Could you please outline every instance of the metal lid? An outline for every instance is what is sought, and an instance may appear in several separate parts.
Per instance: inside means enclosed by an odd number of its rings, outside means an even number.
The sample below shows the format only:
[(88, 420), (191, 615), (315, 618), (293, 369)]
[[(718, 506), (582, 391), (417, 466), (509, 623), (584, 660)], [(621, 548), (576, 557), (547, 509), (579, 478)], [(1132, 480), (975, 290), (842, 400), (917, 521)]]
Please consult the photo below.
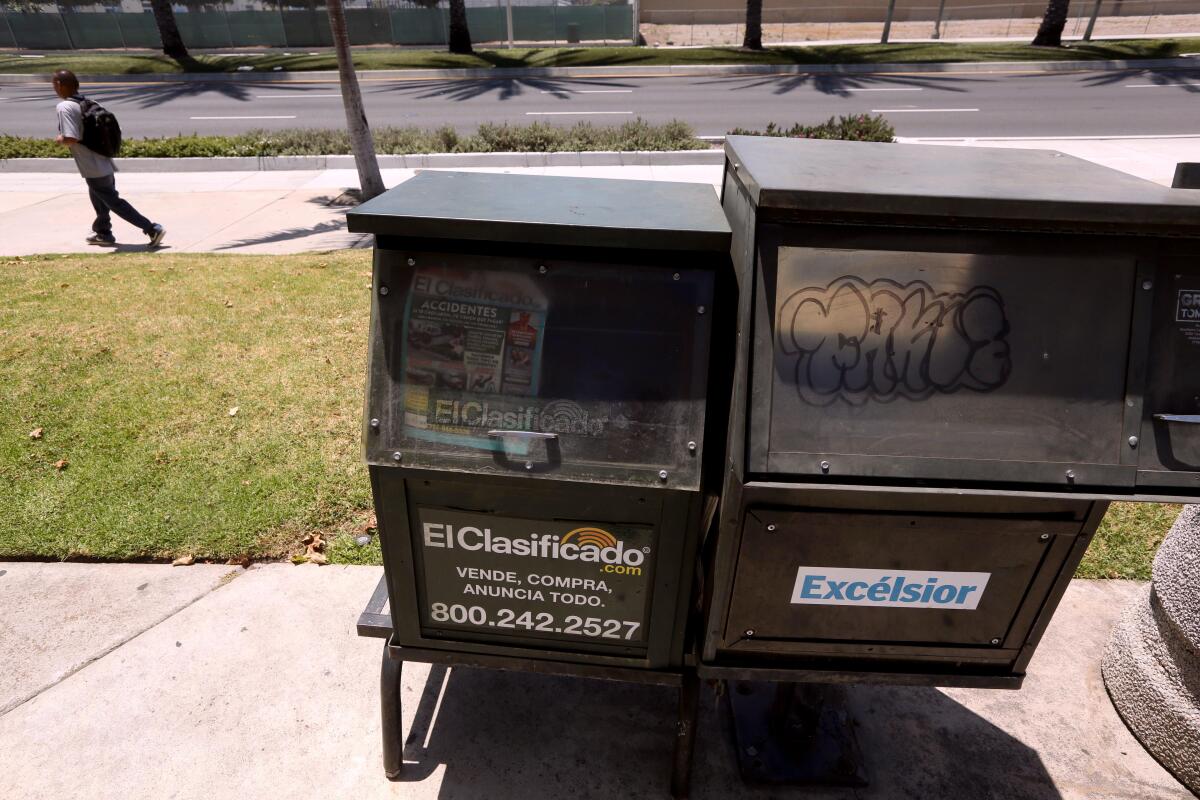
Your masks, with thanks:
[(975, 219), (996, 222), (1018, 220), (1033, 221), (1057, 228), (1077, 224), (1104, 226), (1104, 231), (1125, 233), (1166, 232), (1200, 236), (1200, 191), (1175, 190), (1056, 151), (815, 140), (736, 136), (726, 139), (726, 156), (759, 208), (844, 214)]
[(389, 236), (659, 250), (728, 251), (731, 232), (713, 187), (706, 184), (463, 172), (426, 171), (348, 213), (349, 231)]

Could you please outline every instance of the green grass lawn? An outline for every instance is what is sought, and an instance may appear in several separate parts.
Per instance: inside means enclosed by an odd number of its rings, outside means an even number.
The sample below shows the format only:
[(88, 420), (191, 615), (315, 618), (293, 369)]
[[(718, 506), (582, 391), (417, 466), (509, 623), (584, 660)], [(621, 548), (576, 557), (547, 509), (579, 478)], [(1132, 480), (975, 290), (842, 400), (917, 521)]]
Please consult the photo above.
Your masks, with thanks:
[(350, 252), (284, 258), (154, 254), (0, 259), (0, 501), (0, 556), (89, 557), (120, 560), (177, 556), (273, 558), (293, 552), (306, 531), (347, 529), (369, 509), (369, 489), (359, 447), (370, 273), (369, 252)]
[[(354, 62), (359, 69), (466, 68), (701, 65), (706, 64), (844, 64), (1131, 59), (1168, 58), (1200, 50), (1200, 39), (1165, 39), (1157, 40), (1110, 40), (1073, 44), (1062, 48), (1041, 48), (1022, 43), (936, 43), (845, 45), (810, 47), (774, 47), (758, 52), (735, 47), (688, 48), (608, 47), (479, 50), (475, 55), (459, 56), (442, 51), (383, 48), (366, 48), (355, 51)], [(162, 55), (109, 53), (50, 53), (43, 59), (32, 60), (12, 55), (0, 55), (0, 73), (45, 73), (65, 68), (82, 75), (105, 75), (195, 72), (235, 72), (239, 66), (252, 66), (255, 71), (272, 72), (277, 66), (289, 71), (336, 70), (336, 59), (331, 51), (310, 55), (265, 51), (261, 54), (230, 56), (199, 55), (183, 65)]]
[[(194, 555), (201, 559), (282, 558), (302, 550), (301, 539), (312, 531), (326, 533), (332, 562), (379, 563), (378, 544), (359, 549), (352, 540), (368, 524), (370, 496), (359, 444), (370, 276), (370, 254), (364, 250), (290, 256), (230, 256), (158, 253), (0, 258), (0, 559), (28, 557), (132, 560)], [(1079, 571), (1081, 577), (1147, 578), (1153, 554), (1179, 508), (1115, 503)]]

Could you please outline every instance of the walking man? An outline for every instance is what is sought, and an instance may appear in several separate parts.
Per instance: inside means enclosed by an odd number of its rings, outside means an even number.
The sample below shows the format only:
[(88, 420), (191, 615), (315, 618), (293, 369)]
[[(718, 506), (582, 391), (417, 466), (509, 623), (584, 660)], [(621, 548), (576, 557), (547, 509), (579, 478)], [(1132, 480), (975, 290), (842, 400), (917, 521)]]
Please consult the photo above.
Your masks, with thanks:
[(97, 216), (92, 226), (93, 234), (86, 239), (89, 244), (107, 246), (117, 244), (112, 231), (111, 212), (140, 229), (148, 236), (151, 248), (160, 245), (165, 234), (163, 226), (152, 222), (138, 212), (130, 203), (119, 196), (115, 183), (115, 166), (111, 158), (84, 145), (85, 126), (78, 79), (70, 70), (58, 70), (53, 77), (53, 84), (56, 94), (63, 100), (57, 106), (58, 135), (55, 141), (70, 149), (78, 169), (88, 186), (90, 198)]

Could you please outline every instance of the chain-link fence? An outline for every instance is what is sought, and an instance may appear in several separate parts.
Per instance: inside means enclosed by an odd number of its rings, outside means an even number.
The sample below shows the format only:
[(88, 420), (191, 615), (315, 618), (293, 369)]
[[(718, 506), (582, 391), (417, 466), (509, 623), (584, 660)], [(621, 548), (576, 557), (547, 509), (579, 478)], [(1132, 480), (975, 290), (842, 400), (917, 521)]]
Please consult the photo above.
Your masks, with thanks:
[[(632, 36), (632, 6), (625, 2), (606, 4), (552, 4), (504, 0), (482, 4), (468, 3), (467, 18), (472, 40), (478, 43), (551, 44), (629, 44)], [(0, 48), (39, 50), (96, 49), (159, 49), (160, 39), (152, 12), (134, 12), (97, 6), (60, 6), (57, 11), (0, 12)], [(189, 48), (210, 49), (249, 47), (311, 48), (333, 44), (325, 7), (320, 3), (306, 8), (249, 8), (216, 2), (195, 6), (177, 6), (175, 15), (182, 39)], [(445, 2), (429, 8), (398, 2), (344, 10), (352, 45), (446, 45), (448, 38), (449, 12)]]
[[(1046, 1), (1031, 2), (982, 3), (930, 0), (898, 0), (888, 21), (888, 3), (786, 6), (763, 6), (762, 30), (764, 44), (800, 43), (818, 41), (841, 42), (880, 42), (887, 27), (887, 41), (908, 40), (1033, 39), (1046, 8)], [(1175, 36), (1200, 33), (1200, 0), (1074, 0), (1064, 37), (1080, 39), (1107, 36)], [(731, 3), (723, 8), (667, 9), (643, 7), (641, 33), (649, 45), (716, 46), (741, 45), (745, 30), (745, 4)]]

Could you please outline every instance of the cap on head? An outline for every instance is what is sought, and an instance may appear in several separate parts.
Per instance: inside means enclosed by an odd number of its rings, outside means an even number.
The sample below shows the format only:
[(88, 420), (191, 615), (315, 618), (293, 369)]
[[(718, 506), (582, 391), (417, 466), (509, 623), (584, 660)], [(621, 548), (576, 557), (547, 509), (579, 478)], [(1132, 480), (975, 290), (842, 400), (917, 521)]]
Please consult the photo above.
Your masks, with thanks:
[(69, 70), (63, 69), (55, 72), (53, 76), (54, 83), (73, 94), (79, 89), (79, 81), (75, 74)]

